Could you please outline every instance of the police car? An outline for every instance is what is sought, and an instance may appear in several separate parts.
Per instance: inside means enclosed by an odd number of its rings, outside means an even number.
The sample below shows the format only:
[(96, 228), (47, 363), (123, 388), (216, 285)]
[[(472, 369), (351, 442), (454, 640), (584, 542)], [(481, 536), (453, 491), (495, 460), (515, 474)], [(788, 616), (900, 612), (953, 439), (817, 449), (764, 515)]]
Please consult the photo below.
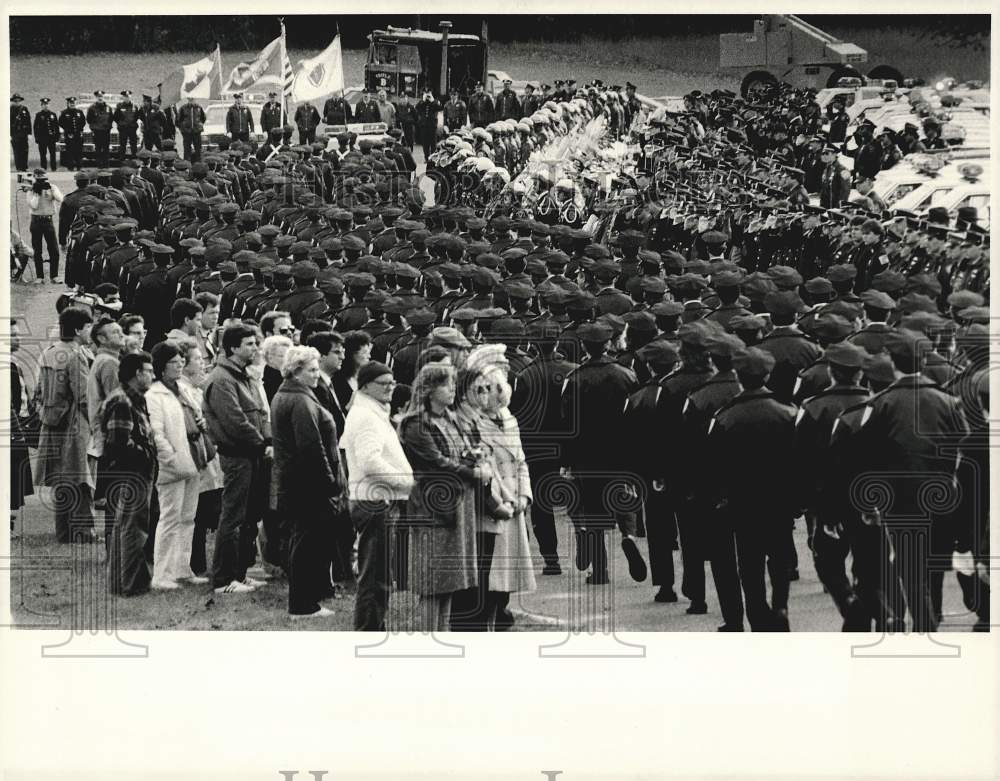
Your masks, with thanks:
[[(350, 122), (346, 124), (334, 124), (328, 125), (321, 121), (317, 129), (317, 138), (325, 138), (329, 148), (334, 149), (338, 148), (337, 135), (346, 132), (355, 134), (359, 140), (363, 138), (380, 139), (385, 137), (389, 128), (385, 122), (364, 123)], [(353, 115), (356, 105), (362, 101), (363, 87), (359, 86), (345, 87), (344, 97), (351, 106)], [(317, 109), (322, 113), (322, 105), (317, 105)]]
[(846, 77), (839, 80), (838, 86), (819, 90), (815, 99), (824, 115), (828, 106), (838, 99), (843, 105), (851, 122), (857, 121), (860, 114), (868, 109), (884, 106), (888, 103), (899, 102), (908, 109), (908, 105), (905, 101), (896, 81), (891, 79), (871, 79), (863, 86), (860, 79), (855, 77)]
[(891, 207), (895, 210), (910, 211), (922, 216), (933, 207), (945, 207), (953, 217), (960, 206), (971, 206), (978, 209), (984, 227), (989, 224), (990, 181), (990, 165), (988, 160), (974, 161), (966, 160), (955, 164), (954, 171), (955, 175), (937, 176), (914, 189), (906, 195), (898, 199)]
[(963, 183), (963, 178), (957, 168), (964, 162), (976, 163), (988, 171), (989, 159), (976, 152), (974, 157), (966, 157), (966, 152), (944, 153), (921, 153), (908, 155), (893, 167), (879, 173), (875, 178), (874, 193), (889, 207), (894, 207), (898, 201), (913, 192), (918, 188), (933, 181), (948, 187)]
[[(223, 92), (221, 99), (209, 101), (205, 107), (206, 118), (203, 131), (203, 151), (217, 151), (222, 138), (231, 138), (226, 130), (226, 116), (229, 109), (234, 103), (233, 93)], [(260, 118), (263, 107), (267, 100), (266, 94), (260, 93), (244, 93), (243, 105), (250, 110), (254, 123), (254, 132), (250, 134), (250, 140), (253, 145), (260, 146), (267, 139), (260, 127)]]

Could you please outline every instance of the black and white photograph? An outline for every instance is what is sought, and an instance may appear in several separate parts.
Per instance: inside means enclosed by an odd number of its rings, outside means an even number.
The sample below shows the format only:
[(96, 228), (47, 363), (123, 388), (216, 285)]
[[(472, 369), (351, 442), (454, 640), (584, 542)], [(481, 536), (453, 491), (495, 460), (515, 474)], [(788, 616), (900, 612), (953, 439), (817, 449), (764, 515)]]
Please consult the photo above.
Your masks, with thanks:
[(10, 272), (0, 347), (8, 363), (10, 408), (0, 459), (11, 512), (0, 546), (0, 776), (11, 781), (351, 781), (696, 779), (997, 778), (997, 642), (990, 611), (992, 434), (989, 391), (996, 359), (990, 291), (992, 18), (989, 5), (669, 3), (295, 3), (224, 6), (157, 0), (139, 6), (11, 0), (3, 72), (10, 99)]
[[(20, 626), (69, 610), (134, 629), (480, 632), (594, 630), (661, 632), (989, 632), (990, 18), (982, 16), (541, 16), (413, 16), (10, 17), (11, 257), (10, 301), (12, 617)], [(66, 568), (16, 567), (36, 558), (70, 562)], [(96, 586), (79, 605), (82, 572)]]

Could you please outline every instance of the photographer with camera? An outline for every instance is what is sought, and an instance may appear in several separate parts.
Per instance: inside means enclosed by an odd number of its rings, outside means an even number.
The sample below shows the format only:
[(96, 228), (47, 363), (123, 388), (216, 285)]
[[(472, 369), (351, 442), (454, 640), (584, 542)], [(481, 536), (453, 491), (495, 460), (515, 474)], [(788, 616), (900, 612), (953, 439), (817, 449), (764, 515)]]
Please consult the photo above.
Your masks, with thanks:
[(44, 280), (44, 266), (42, 256), (43, 240), (47, 244), (50, 268), (50, 281), (55, 284), (62, 282), (58, 277), (60, 256), (54, 221), (57, 204), (62, 204), (63, 196), (59, 189), (49, 181), (45, 170), (37, 167), (34, 171), (34, 179), (28, 192), (28, 201), (30, 216), (30, 228), (37, 281)]

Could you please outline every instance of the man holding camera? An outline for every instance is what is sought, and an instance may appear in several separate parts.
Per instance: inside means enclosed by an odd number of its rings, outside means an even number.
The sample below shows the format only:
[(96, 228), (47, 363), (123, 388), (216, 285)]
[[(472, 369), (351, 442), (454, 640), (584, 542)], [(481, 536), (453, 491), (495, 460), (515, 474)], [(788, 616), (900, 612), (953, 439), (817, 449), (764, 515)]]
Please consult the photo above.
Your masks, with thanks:
[(45, 276), (42, 255), (43, 240), (47, 244), (50, 268), (50, 281), (55, 284), (62, 281), (58, 278), (60, 252), (54, 224), (54, 217), (57, 205), (62, 203), (63, 195), (55, 186), (48, 181), (45, 169), (37, 168), (34, 172), (34, 179), (28, 194), (28, 201), (30, 216), (30, 228), (37, 281), (42, 282)]

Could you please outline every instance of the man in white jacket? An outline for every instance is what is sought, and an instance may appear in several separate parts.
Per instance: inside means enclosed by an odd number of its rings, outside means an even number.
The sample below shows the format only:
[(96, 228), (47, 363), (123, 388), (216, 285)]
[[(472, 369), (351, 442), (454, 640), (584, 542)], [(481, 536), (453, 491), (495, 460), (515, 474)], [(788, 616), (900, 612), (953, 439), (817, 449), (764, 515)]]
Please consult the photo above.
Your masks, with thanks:
[(390, 418), (390, 403), (395, 385), (391, 370), (382, 363), (372, 362), (362, 367), (357, 378), (358, 388), (352, 400), (340, 442), (347, 461), (351, 519), (358, 534), (359, 577), (354, 617), (354, 629), (358, 631), (385, 631), (385, 619), (390, 593), (389, 560), (386, 526), (398, 513), (398, 504), (406, 500), (413, 485), (413, 474)]

